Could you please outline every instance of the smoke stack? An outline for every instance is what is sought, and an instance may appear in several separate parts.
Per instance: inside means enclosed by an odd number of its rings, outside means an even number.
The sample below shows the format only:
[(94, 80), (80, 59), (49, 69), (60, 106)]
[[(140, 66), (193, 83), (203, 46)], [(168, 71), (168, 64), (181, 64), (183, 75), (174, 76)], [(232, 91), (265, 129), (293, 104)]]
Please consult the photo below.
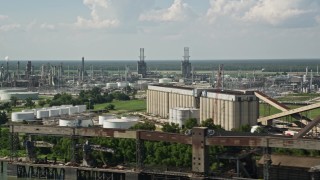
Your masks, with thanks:
[(82, 57), (82, 61), (81, 72), (81, 79), (83, 82), (84, 78), (84, 57)]
[(144, 52), (144, 48), (140, 48), (140, 56), (139, 57), (141, 62), (142, 60), (142, 63), (145, 59)]
[(17, 79), (20, 79), (20, 75), (19, 77), (20, 71), (20, 62), (18, 60), (17, 65)]
[(6, 73), (9, 78), (9, 57), (7, 56), (5, 57), (6, 65)]
[(189, 55), (189, 47), (184, 47), (184, 57), (183, 55), (184, 61), (189, 61), (190, 56)]

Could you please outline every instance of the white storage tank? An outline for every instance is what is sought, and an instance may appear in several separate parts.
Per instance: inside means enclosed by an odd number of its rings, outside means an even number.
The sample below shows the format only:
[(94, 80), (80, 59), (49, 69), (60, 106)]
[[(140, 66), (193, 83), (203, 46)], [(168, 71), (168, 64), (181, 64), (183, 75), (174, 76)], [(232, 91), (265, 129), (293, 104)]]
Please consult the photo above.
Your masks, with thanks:
[(93, 121), (90, 119), (81, 118), (77, 118), (75, 119), (59, 119), (59, 126), (77, 127), (88, 127), (93, 126)]
[(159, 83), (162, 84), (168, 84), (172, 82), (172, 79), (168, 78), (161, 78), (160, 80), (159, 78)]
[(118, 84), (116, 83), (107, 83), (106, 86), (107, 89), (114, 89), (118, 88)]
[(61, 107), (73, 107), (73, 105), (61, 105)]
[(29, 109), (26, 109), (22, 110), (22, 112), (33, 112), (33, 110)]
[(21, 122), (25, 120), (26, 121), (30, 121), (34, 120), (34, 113), (32, 112), (14, 112), (11, 114), (11, 118), (12, 122)]
[(123, 117), (120, 119), (111, 119), (103, 121), (103, 128), (111, 128), (124, 129), (128, 129), (138, 123), (139, 118), (137, 117)]
[(117, 83), (118, 87), (119, 88), (124, 88), (128, 86), (128, 82), (119, 82)]
[(190, 108), (190, 117), (188, 118), (196, 118), (197, 119), (197, 123), (200, 124), (200, 109), (192, 108)]
[(36, 114), (37, 119), (40, 119), (49, 117), (49, 110), (45, 109), (42, 109), (37, 111), (37, 116)]
[(99, 116), (99, 125), (103, 125), (103, 123), (105, 120), (116, 119), (116, 116), (114, 115), (102, 115), (104, 116)]
[(49, 109), (49, 117), (56, 117), (60, 115), (60, 109)]
[(85, 112), (86, 110), (86, 105), (77, 105), (79, 109), (79, 113)]
[(169, 115), (170, 119), (169, 122), (172, 123), (178, 123), (176, 122), (177, 116), (177, 110), (174, 108), (173, 108), (169, 110)]
[(190, 118), (196, 118), (198, 122), (199, 125), (200, 121), (200, 110), (195, 108), (184, 108), (176, 107), (178, 108), (173, 108), (169, 110), (169, 118), (170, 116), (169, 122), (171, 122), (179, 124), (180, 127), (185, 124), (185, 120), (189, 119)]
[(148, 83), (148, 81), (144, 80), (138, 80), (137, 82), (139, 90), (140, 89), (147, 89)]
[(35, 116), (37, 115), (37, 111), (41, 109), (42, 108), (38, 108), (36, 109), (32, 109), (34, 113), (34, 117)]
[(68, 115), (69, 113), (69, 108), (65, 107), (62, 107), (58, 109), (60, 110), (59, 114), (62, 115)]
[(176, 117), (176, 123), (179, 124), (180, 128), (183, 124), (184, 126), (185, 120), (186, 120), (190, 118), (189, 115), (189, 109), (185, 108), (177, 108), (176, 115), (177, 119)]
[(78, 107), (68, 107), (69, 111), (69, 115), (75, 114), (79, 112), (79, 111)]
[(104, 121), (103, 124), (103, 128), (109, 128), (124, 129), (128, 129), (133, 126), (137, 123), (139, 122), (135, 121), (130, 121), (119, 119), (111, 119), (113, 120)]

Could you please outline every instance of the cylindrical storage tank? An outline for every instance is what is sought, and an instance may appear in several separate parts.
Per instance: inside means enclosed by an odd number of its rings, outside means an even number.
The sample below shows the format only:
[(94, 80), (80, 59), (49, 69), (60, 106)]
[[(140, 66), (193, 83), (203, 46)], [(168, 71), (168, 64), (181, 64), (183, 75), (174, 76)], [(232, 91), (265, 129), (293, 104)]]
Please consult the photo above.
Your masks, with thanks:
[(177, 109), (175, 108), (173, 109), (172, 110), (172, 121), (170, 122), (174, 123), (177, 123)]
[(118, 88), (118, 84), (116, 83), (107, 83), (106, 86), (107, 89), (114, 89)]
[(22, 112), (33, 112), (33, 110), (29, 109), (26, 109), (22, 110)]
[(61, 107), (73, 107), (73, 105), (61, 105)]
[(49, 110), (45, 109), (41, 109), (43, 110), (38, 110), (37, 113), (36, 117), (38, 118), (36, 119), (40, 119), (44, 118), (49, 117)]
[(77, 105), (79, 109), (79, 113), (85, 112), (86, 110), (86, 105)]
[(200, 110), (199, 109), (191, 108), (190, 111), (190, 118), (195, 118), (199, 119), (200, 117)]
[(59, 119), (59, 126), (77, 127), (86, 127), (93, 126), (93, 123), (91, 119)]
[(129, 86), (133, 88), (138, 88), (138, 85), (135, 83), (129, 83)]
[(111, 119), (107, 121), (103, 121), (103, 128), (111, 128), (124, 129), (128, 129), (133, 126), (137, 123), (139, 122), (137, 121), (126, 120), (120, 119)]
[(77, 119), (77, 124), (78, 126), (76, 127), (88, 127), (93, 126), (93, 121), (90, 119), (79, 119), (78, 121)]
[(67, 119), (59, 119), (59, 126), (63, 126), (74, 127), (75, 125), (75, 120)]
[(162, 84), (168, 84), (172, 82), (172, 79), (168, 78), (161, 78), (160, 80), (159, 78), (159, 83)]
[(34, 111), (34, 116), (38, 115), (37, 114), (37, 111), (40, 110), (39, 108), (37, 109), (32, 109), (33, 113)]
[(185, 120), (189, 119), (189, 109), (182, 108), (178, 108), (176, 114), (177, 112), (177, 119), (176, 117), (177, 122), (175, 123), (179, 124), (180, 128), (183, 124), (184, 125)]
[(14, 122), (21, 122), (25, 120), (26, 121), (34, 120), (34, 113), (32, 112), (13, 112), (11, 115), (11, 121)]
[(60, 109), (49, 109), (49, 117), (55, 117), (60, 115)]
[(140, 89), (147, 89), (148, 83), (147, 81), (143, 80), (138, 80), (137, 82), (139, 90)]
[(99, 125), (103, 125), (103, 122), (106, 120), (114, 119), (117, 118), (113, 115), (102, 115), (104, 116), (99, 116)]
[(79, 112), (79, 111), (78, 107), (68, 107), (69, 111), (69, 115), (75, 114)]
[(117, 82), (118, 89), (119, 88), (124, 88), (128, 86), (128, 83), (126, 82)]
[(65, 115), (69, 114), (69, 108), (65, 107), (62, 107), (58, 109), (60, 110), (59, 114), (61, 115)]
[(126, 117), (122, 117), (122, 119), (129, 121), (139, 121), (139, 117), (135, 116), (128, 116)]

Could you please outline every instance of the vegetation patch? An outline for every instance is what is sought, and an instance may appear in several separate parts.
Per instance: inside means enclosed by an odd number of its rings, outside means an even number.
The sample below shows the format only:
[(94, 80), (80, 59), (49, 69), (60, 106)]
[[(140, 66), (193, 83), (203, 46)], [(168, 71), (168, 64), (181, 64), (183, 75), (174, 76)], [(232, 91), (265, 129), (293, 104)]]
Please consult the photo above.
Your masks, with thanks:
[(130, 112), (141, 111), (145, 111), (146, 109), (146, 101), (144, 100), (137, 100), (123, 101), (115, 100), (115, 101), (108, 103), (96, 104), (94, 107), (95, 110), (102, 110), (107, 108), (110, 107), (110, 104), (114, 105), (114, 110), (109, 109), (112, 111), (119, 112)]

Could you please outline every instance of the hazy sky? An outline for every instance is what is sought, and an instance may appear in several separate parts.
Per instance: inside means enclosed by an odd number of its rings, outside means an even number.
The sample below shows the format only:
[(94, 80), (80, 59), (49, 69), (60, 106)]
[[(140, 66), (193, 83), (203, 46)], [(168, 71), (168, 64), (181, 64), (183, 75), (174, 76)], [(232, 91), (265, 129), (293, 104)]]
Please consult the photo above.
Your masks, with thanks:
[(144, 47), (147, 60), (157, 59), (181, 60), (184, 46), (190, 47), (191, 60), (200, 59), (247, 59), (300, 58), (320, 58), (320, 0), (314, 0), (0, 0), (0, 60), (8, 56), (12, 59), (18, 60), (37, 59), (80, 59), (84, 56), (88, 59), (102, 60), (129, 59), (138, 59), (139, 47)]

